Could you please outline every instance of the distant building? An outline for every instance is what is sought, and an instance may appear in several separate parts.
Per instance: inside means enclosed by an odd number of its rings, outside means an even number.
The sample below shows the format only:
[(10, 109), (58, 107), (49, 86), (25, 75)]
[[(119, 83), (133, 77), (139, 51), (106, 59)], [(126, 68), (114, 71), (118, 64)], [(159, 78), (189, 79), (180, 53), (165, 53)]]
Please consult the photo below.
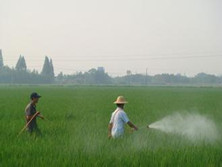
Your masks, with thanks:
[(104, 72), (105, 74), (105, 68), (103, 67), (99, 67), (96, 69), (100, 72)]

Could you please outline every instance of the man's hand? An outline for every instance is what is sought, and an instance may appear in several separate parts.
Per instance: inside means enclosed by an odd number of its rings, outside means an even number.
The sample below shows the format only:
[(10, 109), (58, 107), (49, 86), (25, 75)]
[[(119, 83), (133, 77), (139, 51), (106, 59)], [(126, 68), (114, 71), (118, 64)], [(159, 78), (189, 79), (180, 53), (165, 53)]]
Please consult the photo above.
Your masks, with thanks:
[(44, 117), (41, 115), (39, 115), (37, 116), (44, 120)]
[(113, 125), (113, 123), (109, 123), (108, 128), (108, 138), (111, 139), (112, 137), (111, 133)]
[(37, 116), (41, 118), (41, 119), (45, 119), (44, 118), (40, 113), (38, 110), (37, 115)]
[(137, 131), (138, 129), (133, 123), (129, 121), (127, 124), (132, 128)]

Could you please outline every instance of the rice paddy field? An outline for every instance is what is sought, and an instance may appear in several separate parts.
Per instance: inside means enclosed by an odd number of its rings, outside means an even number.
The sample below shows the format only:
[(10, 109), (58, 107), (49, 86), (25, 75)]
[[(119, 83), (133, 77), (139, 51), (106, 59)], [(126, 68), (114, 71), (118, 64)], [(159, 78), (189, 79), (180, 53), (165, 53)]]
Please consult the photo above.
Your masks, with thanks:
[[(210, 143), (202, 141), (192, 142), (181, 136), (166, 133), (153, 129), (148, 130), (145, 126), (175, 112), (195, 112), (205, 115), (211, 119), (216, 123), (219, 133), (222, 134), (222, 88), (175, 87), (139, 87), (71, 86), (0, 86), (0, 166), (57, 166), (61, 167), (64, 166), (131, 166), (169, 167), (178, 166), (201, 167), (218, 167), (222, 166), (222, 143), (221, 139)], [(125, 110), (131, 121), (137, 125), (140, 130), (133, 132), (129, 127), (125, 126), (125, 134), (123, 138), (114, 140), (107, 137), (107, 129), (111, 114), (116, 107), (113, 103), (118, 95), (124, 95), (129, 103), (125, 106)], [(42, 137), (29, 136), (26, 131), (17, 137), (18, 134), (25, 124), (24, 117), (24, 110), (29, 101), (29, 96), (34, 90), (43, 96), (38, 103), (37, 108), (47, 119), (43, 120), (37, 119), (38, 125), (42, 132)]]

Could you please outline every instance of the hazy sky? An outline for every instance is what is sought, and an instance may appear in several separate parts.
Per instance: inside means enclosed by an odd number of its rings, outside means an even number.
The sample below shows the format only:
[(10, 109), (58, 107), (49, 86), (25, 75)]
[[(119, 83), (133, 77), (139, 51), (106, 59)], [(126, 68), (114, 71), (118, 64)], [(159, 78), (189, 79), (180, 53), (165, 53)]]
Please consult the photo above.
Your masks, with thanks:
[(52, 57), (56, 73), (62, 71), (69, 74), (79, 71), (86, 71), (94, 67), (103, 66), (110, 75), (114, 76), (126, 74), (126, 70), (130, 69), (134, 73), (145, 73), (147, 67), (149, 74), (166, 73), (181, 73), (189, 76), (197, 74), (199, 72), (205, 72), (213, 74), (222, 75), (222, 0), (108, 0), (18, 0), (0, 0), (0, 49), (2, 49), (5, 64), (11, 67), (15, 65), (20, 54), (25, 56), (26, 62), (29, 69), (35, 69), (41, 71), (44, 60), (44, 56)]

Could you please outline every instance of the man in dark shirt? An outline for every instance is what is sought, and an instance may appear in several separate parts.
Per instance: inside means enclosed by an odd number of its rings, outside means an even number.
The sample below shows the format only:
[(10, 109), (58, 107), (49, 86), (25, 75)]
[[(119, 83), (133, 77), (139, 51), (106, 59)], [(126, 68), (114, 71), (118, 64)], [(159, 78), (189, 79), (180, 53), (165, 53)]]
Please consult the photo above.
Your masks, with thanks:
[(41, 113), (39, 112), (37, 112), (36, 107), (36, 103), (37, 105), (39, 98), (42, 97), (35, 92), (30, 95), (31, 102), (27, 105), (27, 107), (25, 109), (26, 120), (27, 124), (31, 119), (31, 121), (27, 127), (28, 133), (29, 131), (31, 135), (34, 131), (38, 136), (39, 134), (40, 136), (41, 132), (38, 127), (36, 122), (36, 118), (39, 117), (43, 119), (45, 118), (39, 114)]

